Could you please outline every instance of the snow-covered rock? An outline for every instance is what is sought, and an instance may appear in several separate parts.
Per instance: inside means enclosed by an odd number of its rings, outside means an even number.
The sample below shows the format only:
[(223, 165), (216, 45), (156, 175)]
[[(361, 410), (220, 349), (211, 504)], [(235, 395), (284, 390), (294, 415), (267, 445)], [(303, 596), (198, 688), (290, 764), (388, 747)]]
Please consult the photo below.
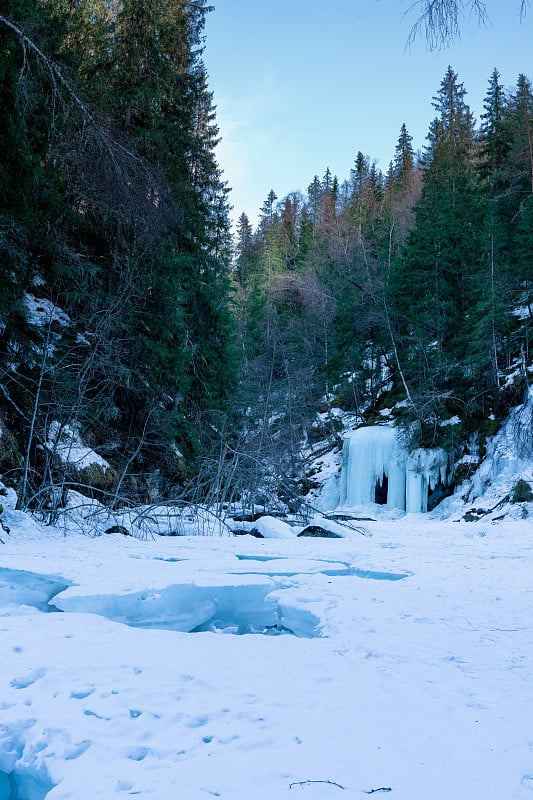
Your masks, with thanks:
[(292, 539), (297, 535), (297, 531), (288, 524), (279, 519), (267, 515), (259, 518), (254, 524), (254, 526), (264, 539)]
[(59, 457), (62, 463), (71, 465), (75, 467), (79, 470), (87, 469), (94, 465), (98, 466), (105, 470), (110, 468), (109, 463), (92, 449), (84, 445), (78, 427), (74, 425), (62, 424), (57, 421), (52, 421), (49, 426), (48, 431), (47, 447)]

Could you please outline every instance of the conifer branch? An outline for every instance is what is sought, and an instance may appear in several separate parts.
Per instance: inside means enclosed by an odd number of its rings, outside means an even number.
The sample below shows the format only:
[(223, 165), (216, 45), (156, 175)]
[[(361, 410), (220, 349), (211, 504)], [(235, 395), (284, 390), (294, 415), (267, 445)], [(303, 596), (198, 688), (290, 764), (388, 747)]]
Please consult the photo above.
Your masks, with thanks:
[(31, 50), (45, 67), (49, 74), (54, 88), (59, 95), (58, 86), (62, 87), (76, 107), (80, 110), (85, 120), (91, 124), (108, 151), (116, 168), (118, 167), (116, 159), (115, 149), (119, 150), (129, 158), (138, 162), (141, 161), (138, 156), (120, 143), (109, 137), (88, 106), (75, 91), (70, 83), (63, 75), (59, 68), (42, 50), (33, 40), (24, 33), (23, 29), (3, 15), (0, 15), (0, 23), (13, 32), (20, 42), (23, 51), (24, 65), (27, 61), (27, 51)]

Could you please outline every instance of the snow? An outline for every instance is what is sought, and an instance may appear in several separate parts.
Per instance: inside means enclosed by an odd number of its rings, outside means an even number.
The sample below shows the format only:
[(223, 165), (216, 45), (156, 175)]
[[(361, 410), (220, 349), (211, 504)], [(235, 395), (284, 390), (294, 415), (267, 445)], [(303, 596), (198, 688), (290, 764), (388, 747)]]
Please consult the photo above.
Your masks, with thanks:
[(47, 447), (55, 452), (63, 463), (75, 465), (80, 470), (96, 465), (101, 467), (105, 470), (110, 468), (109, 463), (90, 448), (85, 446), (82, 441), (79, 431), (75, 425), (63, 425), (57, 421), (53, 421), (49, 424)]
[[(118, 800), (123, 797), (246, 800), (324, 800), (386, 795), (394, 800), (530, 800), (533, 790), (533, 645), (532, 610), (533, 526), (530, 518), (457, 523), (419, 514), (365, 521), (365, 534), (339, 525), (345, 535), (338, 540), (289, 537), (173, 536), (138, 539), (117, 534), (89, 537), (72, 528), (46, 528), (13, 507), (16, 497), (10, 489), (2, 499), (5, 523), (12, 529), (0, 551), (0, 800)], [(288, 532), (264, 517), (265, 531)]]
[(49, 325), (53, 322), (57, 323), (61, 327), (66, 327), (70, 325), (71, 321), (67, 314), (49, 300), (42, 298), (38, 298), (31, 294), (26, 292), (24, 296), (24, 302), (28, 315), (29, 321), (36, 326), (43, 327)]
[(279, 519), (269, 516), (263, 516), (254, 523), (254, 527), (258, 530), (262, 537), (267, 538), (283, 539), (284, 538), (293, 538), (297, 532), (286, 523)]
[[(442, 427), (447, 427), (451, 426), (460, 425), (461, 423), (459, 416), (455, 415), (454, 416), (446, 420), (444, 420), (439, 423), (441, 428)], [(492, 417), (493, 419), (493, 415), (491, 415)]]
[(69, 491), (67, 505), (59, 519), (58, 526), (64, 533), (74, 530), (93, 536), (101, 535), (115, 528), (120, 528), (136, 538), (152, 538), (159, 535), (174, 536), (230, 536), (231, 532), (226, 521), (211, 510), (201, 506), (185, 507), (181, 504), (150, 505), (112, 509), (75, 491)]
[(520, 320), (524, 320), (531, 317), (531, 305), (524, 305), (513, 310), (512, 313), (515, 316)]
[(455, 495), (443, 501), (438, 508), (438, 514), (442, 517), (452, 517), (464, 512), (464, 502), (475, 503), (483, 506), (485, 510), (494, 512), (488, 518), (498, 517), (503, 514), (522, 515), (521, 505), (508, 503), (513, 488), (519, 479), (523, 479), (533, 486), (533, 387), (529, 387), (524, 404), (513, 409), (498, 434), (488, 441), (486, 456), (474, 476), (457, 489)]
[[(363, 522), (338, 511), (330, 520), (318, 515), (305, 524), (322, 526), (341, 538), (300, 538), (303, 525), (263, 516), (245, 529), (259, 528), (264, 538), (230, 535), (234, 523), (203, 508), (149, 507), (113, 512), (73, 492), (59, 528), (45, 526), (16, 508), (16, 492), (1, 487), (2, 521), (8, 529), (0, 545), (0, 800), (119, 800), (123, 797), (246, 800), (324, 800), (386, 795), (398, 800), (530, 800), (533, 790), (533, 629), (532, 625), (533, 503), (511, 503), (509, 498), (518, 477), (533, 483), (532, 391), (487, 446), (487, 455), (476, 474), (429, 514), (413, 514), (374, 505)], [(323, 454), (317, 471), (331, 497), (337, 468), (335, 454)], [(372, 464), (387, 463), (386, 439), (370, 447)], [(126, 526), (136, 537), (103, 533), (111, 523)], [(419, 454), (421, 474), (434, 469), (431, 453)], [(475, 502), (479, 515), (464, 513)]]

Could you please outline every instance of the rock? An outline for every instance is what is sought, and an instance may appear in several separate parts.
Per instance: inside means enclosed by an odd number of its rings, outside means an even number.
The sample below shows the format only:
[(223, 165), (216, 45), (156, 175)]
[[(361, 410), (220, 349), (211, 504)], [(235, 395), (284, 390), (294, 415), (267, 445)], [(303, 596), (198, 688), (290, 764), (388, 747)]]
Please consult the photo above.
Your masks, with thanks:
[(533, 501), (533, 494), (531, 487), (529, 483), (523, 479), (519, 479), (515, 485), (512, 492), (511, 501), (512, 503), (531, 502)]
[(276, 517), (266, 515), (257, 520), (255, 524), (255, 528), (262, 538), (273, 539), (284, 539), (295, 538), (295, 531), (291, 526)]
[(488, 513), (485, 509), (471, 509), (470, 511), (466, 512), (464, 516), (463, 515), (463, 520), (468, 522), (477, 521)]
[(253, 512), (248, 512), (232, 513), (232, 519), (236, 522), (256, 522), (260, 517), (264, 515), (264, 509)]
[(235, 536), (236, 535), (250, 535), (256, 538), (265, 538), (261, 532), (256, 528), (251, 528), (250, 530), (242, 531), (234, 531)]
[(332, 531), (315, 524), (316, 525), (310, 525), (305, 528), (298, 534), (298, 538), (301, 537), (309, 537), (332, 538), (344, 538), (336, 533)]
[(105, 530), (105, 534), (108, 534), (119, 533), (125, 536), (130, 536), (132, 535), (124, 526), (120, 525), (115, 525)]

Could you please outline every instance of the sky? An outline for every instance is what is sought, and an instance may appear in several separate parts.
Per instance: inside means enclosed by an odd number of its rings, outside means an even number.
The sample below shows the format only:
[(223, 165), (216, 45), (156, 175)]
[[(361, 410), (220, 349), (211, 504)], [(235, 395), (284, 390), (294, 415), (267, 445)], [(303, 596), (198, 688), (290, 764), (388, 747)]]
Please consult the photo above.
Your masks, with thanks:
[(407, 48), (409, 34), (416, 17), (411, 0), (214, 0), (214, 10), (208, 15), (204, 56), (222, 138), (216, 155), (229, 187), (233, 221), (244, 211), (255, 225), (261, 205), (272, 188), (280, 199), (293, 191), (305, 191), (315, 175), (322, 177), (328, 166), (341, 182), (348, 178), (358, 150), (371, 157), (384, 172), (392, 159), (402, 123), (406, 124), (416, 150), (424, 147), (429, 125), (435, 114), (431, 103), (450, 64), (467, 90), (466, 100), (478, 121), (493, 68), (498, 67), (503, 85), (513, 87), (520, 72), (533, 78), (531, 39), (533, 31), (533, 9), (520, 21), (520, 0), (486, 0), (491, 23), (483, 27), (467, 15), (461, 21), (461, 39), (441, 51), (428, 51), (423, 35)]

